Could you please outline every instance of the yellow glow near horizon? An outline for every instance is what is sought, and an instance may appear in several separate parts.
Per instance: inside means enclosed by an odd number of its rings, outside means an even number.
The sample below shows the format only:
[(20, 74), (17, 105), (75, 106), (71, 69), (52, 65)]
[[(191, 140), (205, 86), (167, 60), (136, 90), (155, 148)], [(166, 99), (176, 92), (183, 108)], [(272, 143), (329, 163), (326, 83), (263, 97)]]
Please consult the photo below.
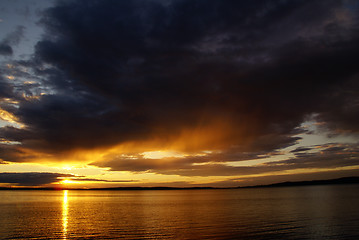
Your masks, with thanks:
[(64, 184), (74, 184), (75, 182), (75, 184), (79, 182), (75, 181), (69, 179), (65, 179), (59, 183)]
[(63, 235), (63, 239), (67, 239), (67, 235), (68, 219), (68, 190), (64, 190), (63, 193), (62, 210), (62, 219)]

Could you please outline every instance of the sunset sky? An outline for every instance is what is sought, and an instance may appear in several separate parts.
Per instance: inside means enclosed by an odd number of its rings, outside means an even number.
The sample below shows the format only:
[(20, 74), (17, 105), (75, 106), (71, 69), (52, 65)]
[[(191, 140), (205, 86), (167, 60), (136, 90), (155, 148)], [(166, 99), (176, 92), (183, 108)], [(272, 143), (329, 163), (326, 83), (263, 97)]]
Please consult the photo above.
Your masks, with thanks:
[(214, 0), (116, 0), (93, 1), (0, 0), (0, 186), (53, 187), (171, 186), (178, 187), (200, 186), (227, 187), (275, 183), (273, 182), (325, 179), (359, 175), (359, 0), (258, 1)]

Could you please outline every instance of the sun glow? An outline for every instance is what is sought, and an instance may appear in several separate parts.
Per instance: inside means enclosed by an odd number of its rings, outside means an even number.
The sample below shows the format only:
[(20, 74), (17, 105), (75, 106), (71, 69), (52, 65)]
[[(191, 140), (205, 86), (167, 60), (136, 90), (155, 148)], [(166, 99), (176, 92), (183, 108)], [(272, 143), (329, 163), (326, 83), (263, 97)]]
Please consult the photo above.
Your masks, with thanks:
[(78, 182), (68, 179), (65, 179), (59, 183), (64, 184), (71, 184), (78, 183)]

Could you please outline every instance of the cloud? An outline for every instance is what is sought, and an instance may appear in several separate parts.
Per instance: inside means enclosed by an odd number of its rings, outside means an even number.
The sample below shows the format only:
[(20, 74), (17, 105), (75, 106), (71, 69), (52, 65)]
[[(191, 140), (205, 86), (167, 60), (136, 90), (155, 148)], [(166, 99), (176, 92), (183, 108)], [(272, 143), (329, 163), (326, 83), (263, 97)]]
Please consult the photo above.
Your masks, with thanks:
[(13, 90), (12, 86), (1, 76), (0, 77), (0, 99), (5, 98), (13, 97), (13, 93), (12, 95)]
[(115, 171), (149, 172), (154, 173), (171, 175), (192, 176), (242, 176), (256, 174), (261, 174), (276, 173), (287, 170), (296, 171), (300, 170), (321, 169), (332, 169), (346, 167), (359, 167), (359, 147), (355, 144), (332, 144), (330, 145), (324, 145), (316, 146), (316, 152), (305, 152), (304, 148), (300, 151), (294, 151), (295, 156), (284, 160), (261, 163), (250, 166), (239, 166), (227, 165), (232, 161), (259, 160), (265, 157), (259, 154), (251, 155), (229, 152), (224, 152), (205, 155), (201, 156), (173, 157), (158, 159), (149, 159), (142, 156), (116, 157), (103, 161), (91, 163), (100, 167), (110, 167), (110, 170)]
[(311, 153), (305, 152), (299, 152), (295, 153), (295, 158), (283, 161), (268, 163), (270, 165), (279, 165), (283, 164), (287, 165), (290, 169), (297, 168), (333, 168), (349, 166), (359, 166), (359, 148), (357, 144), (331, 144), (329, 145), (316, 146), (319, 151)]
[(74, 181), (78, 181), (82, 182), (80, 181), (91, 182), (101, 182), (118, 183), (122, 183), (137, 182), (136, 180), (108, 180), (92, 178), (76, 177), (71, 177), (70, 179)]
[(60, 182), (59, 177), (69, 177), (74, 176), (70, 174), (48, 173), (29, 172), (23, 173), (8, 173), (4, 172), (6, 173), (0, 173), (0, 183), (12, 183), (17, 184), (21, 186), (35, 186), (49, 184), (57, 182)]
[(26, 29), (22, 26), (18, 26), (15, 31), (12, 32), (5, 37), (0, 43), (0, 55), (3, 55), (8, 56), (13, 54), (13, 50), (12, 46), (15, 46), (20, 42), (24, 35), (24, 29)]
[(104, 182), (115, 182), (119, 183), (124, 182), (135, 182), (132, 180), (105, 180), (90, 178), (86, 178), (83, 176), (78, 176), (71, 174), (54, 173), (38, 172), (26, 172), (16, 173), (18, 172), (10, 173), (5, 172), (0, 174), (0, 183), (7, 183), (16, 184), (20, 186), (38, 186), (56, 183), (58, 183), (64, 179), (68, 179), (73, 181)]
[[(284, 170), (292, 167), (294, 163), (283, 162), (283, 166), (273, 164), (253, 167), (235, 167), (224, 164), (233, 161), (256, 159), (275, 153), (299, 142), (300, 124), (314, 112), (319, 120), (334, 132), (359, 133), (357, 84), (358, 70), (356, 62), (359, 51), (358, 19), (356, 13), (350, 13), (343, 1), (248, 1), (216, 0), (200, 1), (184, 0), (163, 2), (165, 1), (62, 1), (45, 11), (40, 22), (46, 33), (36, 45), (34, 57), (26, 61), (18, 61), (16, 66), (30, 69), (26, 76), (36, 78), (38, 83), (25, 88), (16, 83), (6, 83), (13, 91), (13, 97), (19, 101), (18, 107), (7, 108), (25, 127), (4, 127), (0, 129), (0, 136), (10, 140), (20, 142), (20, 146), (1, 145), (0, 158), (8, 162), (36, 161), (36, 159), (60, 159), (74, 152), (98, 149), (107, 157), (93, 160), (95, 165), (122, 171), (151, 171), (164, 174), (193, 175), (234, 175)], [(134, 160), (124, 157), (132, 154), (163, 149), (185, 152), (189, 156), (184, 159), (146, 159), (140, 156)], [(310, 163), (298, 155), (294, 160), (296, 167), (317, 165), (317, 161)], [(213, 151), (211, 156), (193, 157), (194, 152)], [(322, 160), (331, 166), (342, 165), (334, 160)], [(14, 76), (20, 79), (26, 73), (14, 72)], [(21, 97), (20, 92), (27, 92), (32, 98)], [(115, 148), (120, 150), (115, 154), (105, 152)], [(293, 154), (305, 151), (297, 148)]]
[(4, 56), (12, 55), (13, 53), (12, 47), (9, 45), (5, 43), (0, 43), (0, 55), (6, 55)]
[(294, 153), (308, 151), (313, 149), (310, 147), (299, 147), (291, 151), (291, 153)]

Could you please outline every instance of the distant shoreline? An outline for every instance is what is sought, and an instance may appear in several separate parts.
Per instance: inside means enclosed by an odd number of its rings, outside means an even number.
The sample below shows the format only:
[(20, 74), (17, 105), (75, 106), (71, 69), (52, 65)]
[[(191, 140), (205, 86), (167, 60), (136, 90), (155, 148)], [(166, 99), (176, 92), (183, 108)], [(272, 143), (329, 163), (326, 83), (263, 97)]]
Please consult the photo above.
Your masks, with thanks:
[(123, 187), (101, 188), (67, 188), (35, 187), (0, 187), (0, 190), (116, 190), (175, 190), (195, 190), (218, 189), (238, 189), (257, 188), (261, 188), (284, 187), (304, 186), (327, 185), (331, 185), (354, 184), (359, 184), (359, 177), (344, 177), (342, 178), (323, 180), (302, 181), (290, 182), (291, 181), (271, 184), (265, 185), (245, 186), (231, 187), (175, 187)]

